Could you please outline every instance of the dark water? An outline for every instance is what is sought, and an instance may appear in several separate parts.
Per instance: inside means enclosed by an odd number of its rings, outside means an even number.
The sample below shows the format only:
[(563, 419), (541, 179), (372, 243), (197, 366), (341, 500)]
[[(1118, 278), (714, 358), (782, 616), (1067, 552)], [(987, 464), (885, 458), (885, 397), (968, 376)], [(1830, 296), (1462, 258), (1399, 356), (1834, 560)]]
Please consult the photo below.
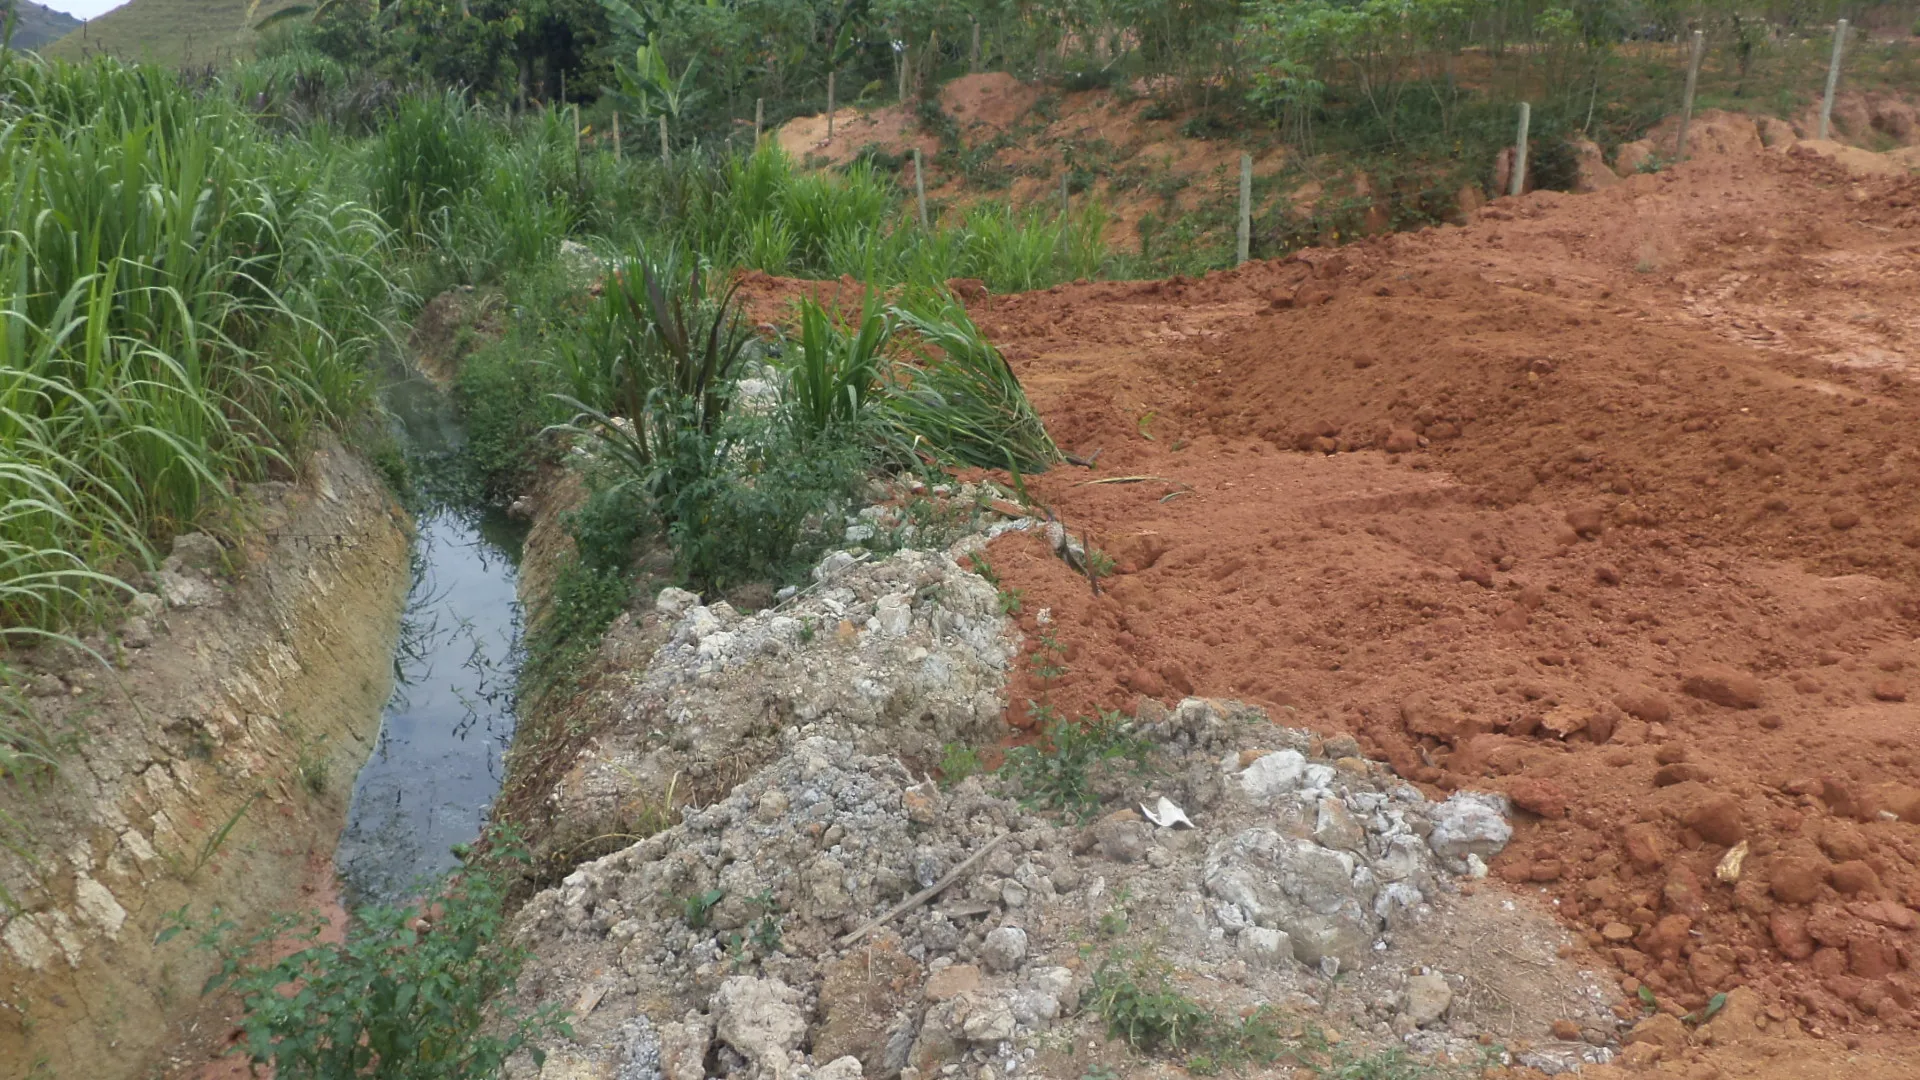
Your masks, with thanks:
[(478, 837), (503, 780), (502, 761), (515, 727), (512, 698), (519, 630), (515, 583), (520, 536), (501, 515), (461, 505), (434, 482), (436, 470), (446, 470), (462, 440), (457, 418), (444, 396), (418, 377), (396, 369), (382, 392), (423, 495), (417, 508), (412, 583), (394, 660), (395, 692), (383, 712), (379, 740), (356, 780), (348, 821), (335, 857), (349, 906), (396, 902), (417, 894), (422, 883), (456, 865), (453, 847)]

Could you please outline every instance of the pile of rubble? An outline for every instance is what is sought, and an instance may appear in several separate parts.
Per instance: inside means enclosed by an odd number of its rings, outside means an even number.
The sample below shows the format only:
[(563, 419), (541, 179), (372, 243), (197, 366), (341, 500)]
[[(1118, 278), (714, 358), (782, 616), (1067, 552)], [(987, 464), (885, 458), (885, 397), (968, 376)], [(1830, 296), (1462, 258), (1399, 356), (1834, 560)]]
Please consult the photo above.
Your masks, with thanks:
[(635, 685), (634, 708), (655, 734), (611, 741), (578, 769), (616, 799), (621, 779), (745, 753), (762, 763), (728, 793), (666, 830), (580, 868), (521, 910), (515, 934), (533, 955), (518, 991), (526, 1003), (557, 1002), (573, 1009), (575, 1037), (552, 1046), (539, 1078), (908, 1077), (1044, 1074), (1051, 1032), (1093, 1036), (1105, 1029), (1088, 992), (1106, 956), (1154, 954), (1180, 973), (1180, 991), (1225, 1013), (1266, 1005), (1368, 1042), (1466, 1058), (1485, 1055), (1485, 1036), (1531, 1043), (1520, 1059), (1552, 1072), (1609, 1057), (1617, 1035), (1610, 985), (1564, 960), (1566, 937), (1546, 912), (1472, 884), (1511, 834), (1502, 797), (1463, 793), (1436, 805), (1343, 739), (1275, 727), (1260, 711), (1191, 698), (1170, 709), (1144, 701), (1132, 731), (1154, 747), (1148, 774), (1110, 776), (1102, 792), (1117, 809), (1087, 823), (1031, 810), (1004, 776), (974, 776), (944, 787), (908, 765), (953, 738), (981, 739), (998, 721), (1010, 641), (992, 589), (944, 555), (908, 551), (868, 564), (840, 552), (822, 563), (815, 588), (778, 609), (745, 619), (664, 594), (670, 637)]

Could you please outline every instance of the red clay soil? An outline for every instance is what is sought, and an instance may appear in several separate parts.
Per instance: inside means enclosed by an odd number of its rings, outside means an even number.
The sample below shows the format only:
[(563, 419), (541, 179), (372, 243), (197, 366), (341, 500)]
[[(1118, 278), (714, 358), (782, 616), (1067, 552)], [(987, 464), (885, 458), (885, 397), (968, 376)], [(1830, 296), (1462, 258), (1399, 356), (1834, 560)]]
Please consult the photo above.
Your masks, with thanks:
[(1260, 702), (1283, 721), (1356, 734), (1370, 753), (1432, 789), (1500, 789), (1520, 807), (1516, 840), (1493, 868), (1500, 879), (1548, 894), (1631, 992), (1644, 985), (1676, 1011), (1743, 984), (1809, 1030), (1907, 1052), (1920, 1016), (1920, 398), (1920, 180), (1856, 180), (1823, 159), (1754, 148), (1578, 197), (1543, 193), (1488, 206), (1472, 225), (1390, 237), (1189, 281), (1081, 285), (974, 302), (974, 316), (1007, 353), (1062, 446), (1098, 465), (1028, 478), (1036, 496), (1118, 565), (1098, 596), (1033, 535), (1002, 538), (990, 554), (1003, 583), (1021, 590), (1030, 643), (1044, 611), (1067, 655), (1063, 679), (1015, 688), (1071, 715), (1194, 694)]

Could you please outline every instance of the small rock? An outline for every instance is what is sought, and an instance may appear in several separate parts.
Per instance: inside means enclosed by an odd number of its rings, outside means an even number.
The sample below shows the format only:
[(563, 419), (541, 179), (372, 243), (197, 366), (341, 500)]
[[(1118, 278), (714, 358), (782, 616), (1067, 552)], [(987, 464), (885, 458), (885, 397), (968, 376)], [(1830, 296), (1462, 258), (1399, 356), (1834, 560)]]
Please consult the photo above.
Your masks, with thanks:
[(864, 1074), (862, 1065), (858, 1058), (848, 1055), (834, 1060), (813, 1071), (813, 1080), (861, 1080)]
[(1896, 679), (1888, 678), (1876, 681), (1873, 685), (1871, 691), (1873, 697), (1877, 700), (1885, 702), (1904, 702), (1907, 697), (1907, 689), (1902, 681)]
[(978, 1043), (996, 1043), (1012, 1038), (1017, 1028), (1017, 1022), (1008, 999), (1001, 996), (994, 996), (983, 999), (975, 998), (962, 1025), (962, 1033), (968, 1041)]
[(690, 1012), (683, 1022), (662, 1024), (660, 1035), (660, 1058), (664, 1080), (705, 1080), (705, 1059), (713, 1037), (714, 1023), (710, 1017), (697, 1012)]
[(1707, 665), (1692, 669), (1683, 676), (1682, 690), (1691, 696), (1730, 708), (1749, 709), (1758, 707), (1764, 698), (1759, 681), (1753, 675), (1722, 665)]
[(1588, 506), (1569, 510), (1565, 516), (1566, 524), (1582, 537), (1591, 538), (1600, 534), (1604, 526), (1604, 512), (1600, 507)]
[(930, 1002), (940, 1002), (954, 999), (960, 995), (977, 990), (981, 982), (981, 972), (977, 966), (969, 964), (954, 964), (931, 974), (923, 988), (923, 996)]
[(1104, 817), (1092, 828), (1093, 837), (1105, 857), (1117, 862), (1128, 863), (1140, 861), (1145, 855), (1148, 843), (1149, 828), (1140, 815), (1130, 809), (1122, 809)]
[(1028, 944), (1026, 931), (1018, 927), (1002, 926), (988, 933), (981, 948), (981, 960), (990, 972), (1008, 972), (1017, 969), (1026, 957)]
[(1442, 1019), (1451, 1005), (1453, 993), (1445, 978), (1439, 975), (1429, 974), (1409, 977), (1403, 998), (1403, 1010), (1416, 1026), (1427, 1027)]
[(1658, 1013), (1639, 1022), (1625, 1038), (1624, 1042), (1629, 1045), (1648, 1044), (1668, 1049), (1684, 1048), (1689, 1043), (1689, 1034), (1684, 1024), (1676, 1017), (1666, 1013)]
[(1293, 958), (1293, 947), (1288, 934), (1282, 931), (1256, 926), (1247, 926), (1238, 933), (1236, 944), (1237, 952), (1250, 968), (1271, 970), (1286, 966)]
[(225, 551), (216, 539), (206, 533), (194, 532), (176, 536), (170, 553), (163, 563), (163, 568), (177, 573), (186, 570), (211, 571), (219, 567), (225, 556)]
[(1283, 750), (1261, 756), (1245, 767), (1239, 775), (1240, 784), (1247, 795), (1257, 800), (1265, 800), (1294, 791), (1301, 787), (1307, 773), (1307, 759), (1297, 751)]
[(1551, 1030), (1554, 1037), (1562, 1041), (1571, 1042), (1582, 1041), (1582, 1031), (1580, 1025), (1572, 1020), (1563, 1018), (1554, 1021), (1551, 1025)]
[(661, 590), (655, 599), (655, 611), (671, 619), (677, 619), (699, 603), (699, 597), (692, 592), (674, 587), (668, 587)]
[(803, 996), (776, 979), (734, 976), (726, 979), (709, 1002), (717, 1037), (753, 1062), (777, 1070), (784, 1069), (788, 1052), (798, 1048), (807, 1033), (806, 1015), (798, 1008)]
[(875, 618), (878, 624), (878, 632), (884, 637), (895, 638), (904, 637), (911, 628), (912, 616), (911, 600), (909, 596), (896, 594), (880, 598), (875, 605)]
[(1436, 855), (1446, 859), (1459, 860), (1470, 854), (1485, 859), (1498, 855), (1512, 837), (1512, 829), (1505, 816), (1505, 800), (1499, 796), (1476, 792), (1459, 792), (1432, 810), (1433, 829), (1428, 839), (1429, 845)]
[(1337, 798), (1324, 797), (1319, 802), (1317, 822), (1312, 839), (1322, 846), (1339, 850), (1358, 851), (1363, 849), (1366, 837), (1365, 829), (1356, 821), (1343, 803)]
[(121, 629), (120, 636), (121, 644), (130, 649), (143, 649), (149, 647), (154, 642), (154, 632), (148, 619), (137, 615), (126, 620)]

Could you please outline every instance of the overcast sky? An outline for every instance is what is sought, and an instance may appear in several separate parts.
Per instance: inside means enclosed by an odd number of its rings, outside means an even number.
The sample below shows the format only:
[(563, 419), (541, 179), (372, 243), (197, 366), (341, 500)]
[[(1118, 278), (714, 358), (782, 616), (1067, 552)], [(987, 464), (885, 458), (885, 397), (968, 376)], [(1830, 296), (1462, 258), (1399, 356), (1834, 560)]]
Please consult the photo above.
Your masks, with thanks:
[(80, 19), (91, 19), (122, 5), (127, 0), (27, 0), (58, 11), (64, 12)]

